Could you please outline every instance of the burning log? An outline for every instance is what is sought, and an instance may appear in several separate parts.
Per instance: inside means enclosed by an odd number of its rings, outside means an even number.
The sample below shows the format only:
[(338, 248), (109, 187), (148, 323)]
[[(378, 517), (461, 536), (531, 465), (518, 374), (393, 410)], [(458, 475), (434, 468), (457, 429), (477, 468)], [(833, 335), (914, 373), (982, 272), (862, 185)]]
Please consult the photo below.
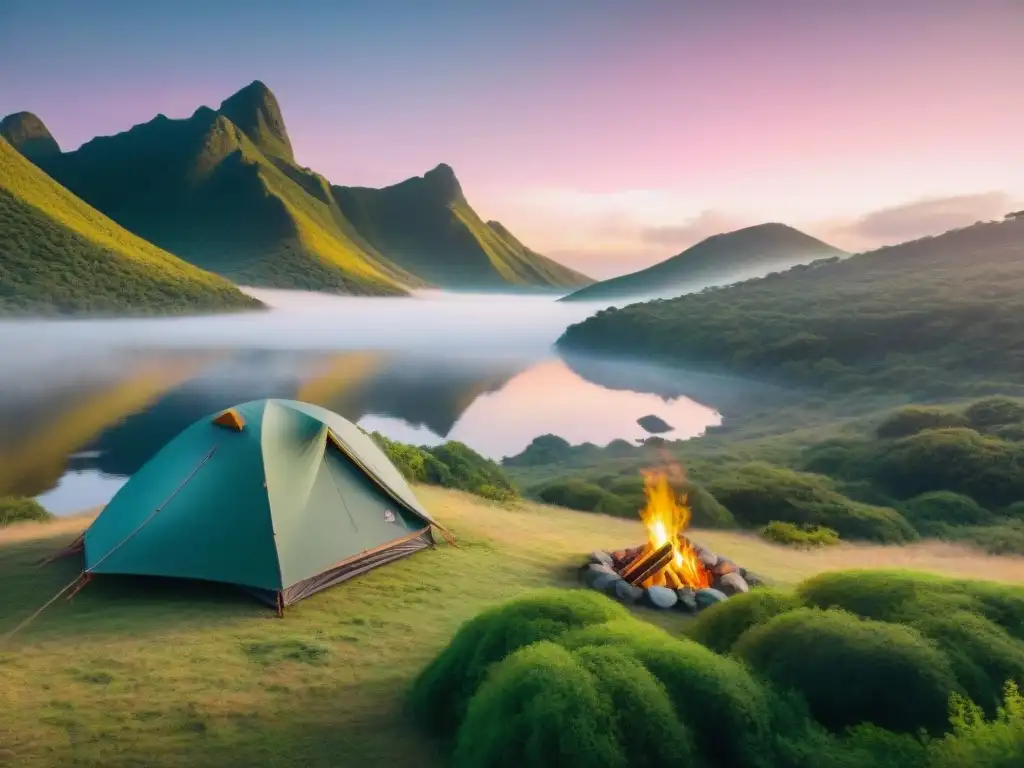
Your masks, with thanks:
[(673, 546), (671, 542), (666, 542), (660, 546), (649, 550), (634, 560), (621, 574), (623, 579), (633, 585), (641, 584), (670, 564), (673, 557)]

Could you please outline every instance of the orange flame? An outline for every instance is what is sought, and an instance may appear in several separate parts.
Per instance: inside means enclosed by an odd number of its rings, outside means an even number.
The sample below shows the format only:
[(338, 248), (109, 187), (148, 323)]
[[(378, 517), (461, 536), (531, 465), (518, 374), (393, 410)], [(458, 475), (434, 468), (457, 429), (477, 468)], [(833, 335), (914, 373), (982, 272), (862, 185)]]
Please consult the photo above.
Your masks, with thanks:
[[(691, 518), (691, 512), (684, 497), (676, 498), (669, 480), (669, 471), (643, 471), (645, 487), (646, 505), (640, 513), (641, 518), (647, 528), (650, 548), (657, 549), (668, 542), (672, 543), (673, 556), (668, 566), (644, 582), (643, 586), (686, 586), (698, 589), (711, 586), (711, 575), (700, 561), (691, 543), (682, 535), (689, 525)], [(682, 477), (682, 470), (676, 465), (670, 465), (675, 470), (671, 473)]]

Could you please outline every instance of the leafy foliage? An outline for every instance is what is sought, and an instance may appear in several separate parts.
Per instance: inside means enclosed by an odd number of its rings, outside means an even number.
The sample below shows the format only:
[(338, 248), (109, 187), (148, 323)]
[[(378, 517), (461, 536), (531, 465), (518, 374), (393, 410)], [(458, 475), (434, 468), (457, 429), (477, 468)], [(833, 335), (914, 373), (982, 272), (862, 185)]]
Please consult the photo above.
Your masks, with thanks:
[(34, 499), (22, 497), (0, 497), (0, 528), (13, 523), (27, 521), (46, 521), (52, 519), (53, 515)]
[(729, 652), (737, 640), (748, 630), (776, 616), (799, 608), (801, 603), (797, 596), (788, 591), (771, 588), (760, 588), (735, 596), (701, 611), (690, 632), (692, 638), (716, 652), (723, 653)]
[(856, 502), (840, 494), (829, 479), (823, 476), (800, 472), (755, 462), (717, 481), (708, 489), (742, 524), (754, 526), (779, 521), (826, 526), (833, 529), (843, 538), (854, 538), (896, 543), (912, 540), (918, 536), (906, 519), (895, 510)]
[(410, 704), (413, 714), (421, 724), (443, 735), (453, 735), (464, 717), (470, 700), (484, 679), (490, 666), (523, 647), (542, 640), (552, 639), (570, 629), (628, 618), (627, 610), (603, 596), (589, 591), (540, 590), (532, 594), (512, 600), (483, 612), (462, 626), (450, 643), (418, 677), (410, 694)]
[(375, 431), (371, 436), (408, 481), (432, 484), (462, 490), (498, 501), (510, 500), (519, 497), (518, 490), (499, 465), (475, 452), (467, 446), (457, 441), (450, 441), (434, 447), (418, 447), (394, 441)]
[(762, 537), (769, 541), (776, 543), (802, 547), (817, 547), (834, 545), (839, 543), (839, 534), (833, 529), (813, 524), (797, 524), (774, 521), (763, 528), (760, 533)]
[(945, 725), (948, 694), (959, 689), (948, 660), (917, 631), (901, 625), (861, 619), (844, 611), (800, 608), (775, 617), (743, 634), (733, 648), (738, 655), (778, 685), (798, 690), (806, 700), (815, 718), (834, 730), (866, 722), (899, 732), (916, 732), (920, 727), (939, 732)]

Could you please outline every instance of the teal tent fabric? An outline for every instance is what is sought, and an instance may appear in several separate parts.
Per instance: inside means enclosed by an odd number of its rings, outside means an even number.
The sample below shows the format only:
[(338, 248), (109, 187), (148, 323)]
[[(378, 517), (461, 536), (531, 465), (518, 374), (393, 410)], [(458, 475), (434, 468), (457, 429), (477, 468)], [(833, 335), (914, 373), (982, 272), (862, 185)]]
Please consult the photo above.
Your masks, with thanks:
[(83, 535), (84, 567), (88, 574), (132, 574), (198, 579), (234, 584), (281, 608), (325, 587), (433, 544), (431, 526), (440, 527), (417, 499), (403, 477), (368, 435), (339, 415), (314, 405), (287, 400), (272, 399), (249, 402), (199, 420), (167, 444), (127, 482)]

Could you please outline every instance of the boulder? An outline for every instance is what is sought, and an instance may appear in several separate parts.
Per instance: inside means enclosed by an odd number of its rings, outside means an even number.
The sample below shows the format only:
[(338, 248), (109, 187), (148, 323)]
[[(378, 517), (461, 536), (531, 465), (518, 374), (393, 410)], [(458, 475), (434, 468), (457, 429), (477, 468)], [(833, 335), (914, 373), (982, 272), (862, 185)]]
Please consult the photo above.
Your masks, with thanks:
[(582, 582), (589, 586), (592, 586), (595, 578), (601, 575), (611, 575), (617, 577), (619, 576), (610, 566), (592, 563), (581, 569), (580, 576)]
[(611, 574), (603, 573), (598, 575), (591, 580), (590, 585), (593, 589), (604, 592), (607, 592), (607, 587), (622, 578), (613, 573)]
[(590, 562), (595, 564), (604, 565), (609, 567), (613, 567), (614, 563), (612, 556), (608, 553), (603, 551), (593, 551), (590, 556)]
[(728, 596), (749, 592), (749, 586), (739, 572), (731, 572), (720, 576), (716, 581), (716, 588)]
[(676, 592), (669, 588), (658, 586), (653, 586), (645, 589), (645, 601), (652, 606), (663, 609), (667, 609), (671, 608), (679, 601)]
[(638, 602), (644, 594), (644, 590), (638, 587), (632, 585), (620, 578), (616, 581), (609, 588), (613, 590), (614, 596), (620, 601), (627, 604), (634, 604)]
[(761, 577), (756, 574), (749, 571), (741, 566), (738, 572), (743, 578), (745, 580), (749, 587), (753, 588), (767, 585), (767, 582)]
[(689, 587), (684, 587), (675, 591), (678, 599), (677, 607), (690, 613), (696, 613), (699, 607), (695, 594), (695, 590)]
[(699, 545), (694, 545), (694, 549), (697, 556), (700, 561), (706, 568), (711, 569), (716, 566), (719, 560), (718, 556), (712, 552)]
[(734, 562), (726, 558), (718, 558), (716, 563), (712, 566), (709, 567), (712, 573), (717, 576), (723, 576), (730, 573), (738, 572), (739, 568)]
[(704, 588), (696, 591), (695, 598), (698, 607), (705, 608), (728, 599), (726, 594), (717, 589), (711, 588)]

